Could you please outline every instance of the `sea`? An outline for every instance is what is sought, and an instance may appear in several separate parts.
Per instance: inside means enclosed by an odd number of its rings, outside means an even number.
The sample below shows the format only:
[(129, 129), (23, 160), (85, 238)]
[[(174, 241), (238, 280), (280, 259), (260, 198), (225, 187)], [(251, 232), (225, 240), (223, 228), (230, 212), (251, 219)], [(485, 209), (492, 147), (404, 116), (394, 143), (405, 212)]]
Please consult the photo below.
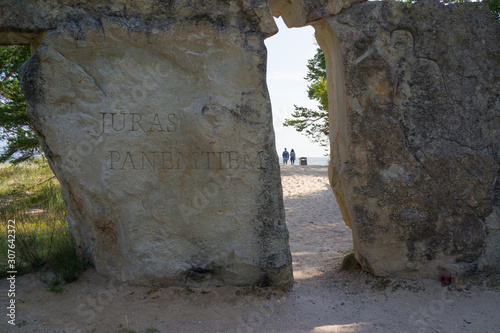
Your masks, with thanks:
[[(307, 165), (323, 166), (327, 166), (329, 162), (329, 157), (306, 157), (307, 159)], [(300, 159), (302, 156), (298, 158), (297, 158), (295, 163), (296, 165), (300, 165)]]

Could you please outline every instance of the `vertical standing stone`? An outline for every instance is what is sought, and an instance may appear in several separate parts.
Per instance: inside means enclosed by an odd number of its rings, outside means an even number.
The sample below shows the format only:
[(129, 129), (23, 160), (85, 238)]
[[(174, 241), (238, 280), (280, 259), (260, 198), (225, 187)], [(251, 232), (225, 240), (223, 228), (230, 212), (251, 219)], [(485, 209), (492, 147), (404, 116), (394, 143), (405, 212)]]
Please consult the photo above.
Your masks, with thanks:
[(327, 59), (330, 118), (331, 157), (330, 180), (347, 225), (352, 228), (356, 256), (364, 268), (377, 275), (399, 275), (407, 277), (436, 277), (440, 270), (500, 268), (500, 193), (499, 188), (500, 116), (500, 27), (483, 4), (470, 4), (445, 6), (437, 1), (419, 2), (411, 7), (397, 2), (369, 2), (353, 6), (336, 16), (315, 23), (317, 37)]
[(23, 85), (29, 107), (29, 115), (38, 132), (49, 162), (59, 180), (68, 211), (70, 234), (81, 251), (89, 253), (98, 272), (135, 284), (189, 285), (272, 285), (286, 289), (292, 285), (292, 267), (285, 222), (278, 160), (276, 156), (269, 98), (265, 80), (266, 52), (261, 35), (234, 27), (220, 27), (208, 22), (176, 21), (153, 22), (134, 19), (103, 18), (63, 24), (48, 34), (23, 70)]

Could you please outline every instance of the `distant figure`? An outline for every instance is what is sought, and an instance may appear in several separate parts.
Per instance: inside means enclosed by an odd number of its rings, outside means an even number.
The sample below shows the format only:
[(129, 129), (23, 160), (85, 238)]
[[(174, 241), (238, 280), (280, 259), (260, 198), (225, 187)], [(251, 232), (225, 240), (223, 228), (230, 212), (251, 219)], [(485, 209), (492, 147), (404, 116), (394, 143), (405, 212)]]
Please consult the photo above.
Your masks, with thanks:
[(294, 151), (294, 149), (291, 149), (290, 155), (290, 159), (291, 165), (294, 165), (296, 155)]
[(289, 153), (286, 148), (284, 148), (284, 152), (282, 154), (283, 160), (283, 164), (287, 164), (288, 162), (289, 157)]

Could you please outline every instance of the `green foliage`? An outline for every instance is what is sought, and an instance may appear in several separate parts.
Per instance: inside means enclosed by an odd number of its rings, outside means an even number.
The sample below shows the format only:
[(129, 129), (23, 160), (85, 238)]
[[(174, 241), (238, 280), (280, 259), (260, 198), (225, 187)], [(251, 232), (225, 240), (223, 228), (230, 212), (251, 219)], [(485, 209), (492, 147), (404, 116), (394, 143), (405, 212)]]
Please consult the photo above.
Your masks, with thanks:
[(307, 67), (309, 71), (306, 76), (305, 79), (310, 82), (318, 81), (320, 79), (326, 79), (326, 66), (325, 57), (323, 51), (319, 48), (317, 48), (317, 52), (312, 59), (309, 59), (308, 62)]
[[(15, 218), (16, 222), (16, 267), (19, 272), (27, 272), (34, 271), (39, 279), (48, 285), (47, 290), (54, 292), (63, 292), (65, 284), (76, 280), (84, 271), (88, 265), (88, 258), (77, 255), (68, 232), (66, 220), (54, 212), (44, 212), (40, 214), (31, 214), (25, 213), (25, 215), (18, 214)], [(3, 246), (6, 241), (3, 236), (0, 240)]]
[(89, 263), (87, 257), (83, 256), (79, 256), (72, 244), (72, 242), (67, 230), (61, 229), (57, 232), (61, 232), (62, 234), (58, 242), (54, 244), (54, 248), (51, 254), (52, 257), (58, 259), (53, 261), (53, 273), (56, 281), (64, 281), (64, 283), (70, 283), (78, 279), (83, 274)]
[(372, 289), (377, 289), (378, 291), (382, 291), (386, 289), (390, 285), (391, 281), (391, 279), (383, 277), (378, 277), (377, 281), (372, 285)]
[[(47, 284), (47, 290), (54, 292), (63, 292), (65, 284), (76, 280), (83, 272), (89, 263), (87, 257), (76, 253), (69, 235), (66, 219), (66, 209), (59, 190), (59, 185), (45, 160), (39, 158), (29, 162), (25, 162), (14, 165), (10, 164), (0, 164), (0, 219), (1, 223), (0, 244), (0, 253), (7, 254), (8, 241), (6, 232), (8, 220), (15, 220), (15, 244), (16, 258), (15, 267), (18, 272), (36, 272), (37, 277), (43, 282)], [(7, 261), (0, 257), (0, 274), (5, 274)]]
[(341, 270), (349, 271), (353, 271), (361, 268), (361, 266), (358, 262), (355, 257), (355, 254), (353, 249), (346, 251), (341, 265)]
[(0, 216), (5, 217), (14, 218), (19, 215), (23, 216), (25, 211), (33, 209), (42, 209), (56, 213), (59, 218), (65, 219), (65, 206), (59, 188), (59, 184), (46, 161), (41, 158), (38, 158), (31, 162), (26, 162), (15, 165), (7, 163), (5, 164), (0, 164)]
[(19, 71), (22, 65), (31, 55), (29, 46), (0, 46), (0, 139), (7, 142), (6, 150), (0, 156), (0, 162), (4, 162), (10, 159), (14, 163), (25, 161), (34, 156), (41, 153), (38, 139), (33, 128), (30, 124), (26, 111), (26, 105), (24, 97), (21, 91), (19, 79)]
[(294, 119), (285, 119), (284, 126), (293, 126), (299, 132), (303, 133), (315, 142), (319, 142), (321, 146), (327, 146), (328, 142), (329, 129), (328, 128), (328, 110), (314, 110), (294, 105), (295, 111), (291, 114)]
[(493, 16), (496, 20), (500, 20), (500, 0), (484, 0), (483, 2), (487, 5), (491, 12)]
[(255, 296), (259, 297), (263, 297), (269, 300), (270, 299), (275, 296), (277, 297), (281, 297), (283, 293), (283, 292), (277, 289), (275, 289), (271, 287), (261, 287), (261, 286), (257, 284), (255, 285), (239, 288), (239, 289), (235, 291), (235, 295), (242, 296), (252, 295)]
[(328, 106), (328, 101), (326, 75), (326, 67), (324, 53), (318, 47), (317, 52), (313, 58), (308, 60), (307, 68), (308, 72), (305, 79), (311, 83), (308, 87), (308, 97), (318, 102), (318, 111), (295, 105), (295, 111), (290, 115), (294, 118), (289, 119), (285, 119), (284, 126), (289, 126), (293, 127), (299, 132), (303, 133), (315, 142), (319, 143), (323, 146), (327, 146), (328, 142), (329, 129)]
[(19, 266), (28, 266), (28, 268), (37, 271), (48, 262), (49, 257), (51, 254), (54, 243), (58, 241), (58, 236), (55, 230), (59, 226), (61, 221), (55, 221), (49, 226), (41, 223), (39, 219), (26, 214), (20, 220), (16, 220), (16, 226), (17, 230), (16, 235), (16, 243), (17, 255), (20, 260)]

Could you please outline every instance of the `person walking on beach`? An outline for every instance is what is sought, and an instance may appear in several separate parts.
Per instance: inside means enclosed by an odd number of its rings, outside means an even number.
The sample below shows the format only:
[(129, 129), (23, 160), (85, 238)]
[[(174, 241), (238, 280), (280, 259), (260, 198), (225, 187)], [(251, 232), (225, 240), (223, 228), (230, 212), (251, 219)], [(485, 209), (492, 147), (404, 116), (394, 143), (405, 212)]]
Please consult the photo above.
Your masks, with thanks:
[(294, 165), (296, 155), (294, 151), (294, 149), (291, 149), (290, 155), (290, 159), (291, 165)]
[(283, 160), (283, 164), (287, 164), (288, 162), (289, 157), (289, 153), (286, 148), (284, 148), (284, 152), (282, 154)]

